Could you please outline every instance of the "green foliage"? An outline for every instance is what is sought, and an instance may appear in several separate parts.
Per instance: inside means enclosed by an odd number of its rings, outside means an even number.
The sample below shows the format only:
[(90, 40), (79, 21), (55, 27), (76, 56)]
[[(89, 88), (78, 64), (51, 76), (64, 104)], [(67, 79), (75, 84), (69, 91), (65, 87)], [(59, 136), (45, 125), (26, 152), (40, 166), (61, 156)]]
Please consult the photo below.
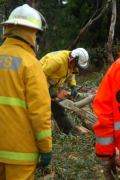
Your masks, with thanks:
[[(105, 3), (105, 0), (95, 1), (97, 0), (85, 0), (87, 1), (79, 0), (68, 0), (68, 3), (64, 4), (60, 2), (62, 2), (62, 0), (43, 0), (45, 1), (40, 1), (38, 9), (44, 15), (46, 19), (48, 24), (48, 28), (46, 32), (41, 35), (41, 40), (39, 53), (39, 57), (41, 57), (47, 53), (51, 51), (66, 49), (72, 44), (74, 40), (77, 36), (80, 30), (96, 12), (99, 13), (102, 7)], [(78, 42), (77, 47), (83, 47), (91, 50), (91, 48), (99, 48), (104, 47), (104, 45), (107, 40), (111, 15), (111, 8), (109, 8), (109, 10), (105, 12), (104, 16), (103, 16), (90, 27), (87, 30), (82, 36), (79, 43)], [(24, 3), (28, 3), (28, 0), (14, 0), (14, 4), (12, 0), (0, 0), (0, 13), (4, 15), (6, 19), (8, 17), (10, 12), (16, 7)], [(99, 53), (100, 56), (97, 55), (97, 58), (95, 53), (91, 52), (92, 56), (91, 56), (91, 61), (96, 63), (96, 59), (98, 64), (98, 60), (99, 62), (98, 67), (100, 63), (100, 67), (101, 65), (101, 60), (99, 59), (105, 60), (101, 58), (105, 55), (103, 54), (102, 56), (102, 52)], [(93, 57), (94, 54), (95, 54), (95, 57)]]
[[(67, 136), (61, 133), (53, 131), (53, 158), (51, 166), (49, 168), (49, 172), (50, 170), (50, 169), (55, 172), (55, 180), (77, 180), (81, 179), (88, 180), (94, 180), (99, 179), (97, 180), (102, 180), (103, 176), (103, 174), (101, 172), (101, 168), (97, 159), (96, 158), (94, 148), (94, 137), (92, 133), (88, 135), (82, 135), (79, 137), (75, 137), (71, 135)], [(41, 174), (42, 176), (41, 172), (38, 172), (36, 177), (40, 177)]]
[[(57, 50), (62, 49), (67, 49), (76, 37), (78, 34), (80, 30), (88, 21), (92, 16), (96, 10), (98, 8), (99, 10), (102, 6), (104, 1), (102, 0), (99, 5), (99, 8), (98, 6), (97, 8), (96, 0), (85, 0), (87, 1), (79, 0), (69, 0), (67, 4), (63, 5), (59, 4), (56, 0), (52, 0), (50, 1), (46, 0), (46, 4), (45, 2), (41, 2), (40, 9), (39, 7), (40, 11), (42, 11), (46, 18), (48, 23), (48, 28), (47, 32), (44, 33), (43, 38), (44, 40), (41, 41), (41, 50), (40, 52), (41, 56), (46, 53), (48, 52)], [(100, 18), (100, 20), (91, 26), (83, 36), (81, 40), (77, 46), (90, 47), (96, 47), (104, 45), (106, 39), (109, 27), (109, 19), (107, 11), (103, 18)], [(104, 28), (104, 27), (108, 27), (108, 28)], [(94, 42), (93, 40), (94, 37)]]

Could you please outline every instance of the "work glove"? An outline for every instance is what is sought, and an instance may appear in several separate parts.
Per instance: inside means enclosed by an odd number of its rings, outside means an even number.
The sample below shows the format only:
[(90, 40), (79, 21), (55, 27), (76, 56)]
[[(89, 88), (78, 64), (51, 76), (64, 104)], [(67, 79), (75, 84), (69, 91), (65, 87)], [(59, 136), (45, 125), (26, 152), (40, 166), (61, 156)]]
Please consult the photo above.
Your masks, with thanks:
[(71, 89), (71, 96), (75, 98), (77, 94), (77, 90), (76, 86), (72, 86)]
[(41, 160), (40, 161), (39, 163), (38, 161), (37, 168), (38, 168), (42, 169), (46, 167), (50, 164), (52, 157), (52, 152), (48, 152), (50, 153), (40, 153)]
[(103, 168), (104, 175), (106, 179), (107, 180), (115, 180), (114, 174), (115, 175), (117, 175), (116, 163), (115, 156), (111, 157), (109, 157), (103, 158), (101, 159), (101, 163)]
[(57, 96), (57, 89), (55, 87), (51, 86), (49, 88), (49, 93), (51, 98), (56, 98)]

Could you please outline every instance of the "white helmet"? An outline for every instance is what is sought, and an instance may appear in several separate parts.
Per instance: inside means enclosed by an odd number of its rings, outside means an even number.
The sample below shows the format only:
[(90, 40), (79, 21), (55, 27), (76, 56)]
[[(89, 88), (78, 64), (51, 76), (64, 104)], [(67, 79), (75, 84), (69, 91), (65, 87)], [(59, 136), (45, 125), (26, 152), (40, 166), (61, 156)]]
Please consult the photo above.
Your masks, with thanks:
[(71, 57), (77, 60), (77, 64), (80, 68), (85, 69), (88, 67), (89, 63), (89, 56), (87, 51), (83, 48), (78, 48), (73, 50), (72, 49), (71, 56)]
[(43, 25), (43, 21), (45, 25), (46, 23), (46, 22), (44, 18), (41, 13), (29, 6), (30, 5), (25, 4), (23, 5), (18, 7), (13, 10), (10, 15), (8, 19), (8, 20), (5, 21), (0, 24), (5, 25), (10, 25), (8, 24), (20, 25), (33, 28), (33, 29), (42, 30), (42, 32), (44, 28)]

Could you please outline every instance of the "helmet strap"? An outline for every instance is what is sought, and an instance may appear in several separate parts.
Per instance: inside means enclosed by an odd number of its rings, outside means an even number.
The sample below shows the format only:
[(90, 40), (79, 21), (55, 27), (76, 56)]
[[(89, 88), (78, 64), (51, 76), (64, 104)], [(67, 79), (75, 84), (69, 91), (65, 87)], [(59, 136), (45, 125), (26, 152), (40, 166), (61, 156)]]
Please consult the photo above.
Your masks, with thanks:
[(70, 57), (68, 63), (69, 68), (74, 68), (76, 66), (76, 62), (75, 59)]

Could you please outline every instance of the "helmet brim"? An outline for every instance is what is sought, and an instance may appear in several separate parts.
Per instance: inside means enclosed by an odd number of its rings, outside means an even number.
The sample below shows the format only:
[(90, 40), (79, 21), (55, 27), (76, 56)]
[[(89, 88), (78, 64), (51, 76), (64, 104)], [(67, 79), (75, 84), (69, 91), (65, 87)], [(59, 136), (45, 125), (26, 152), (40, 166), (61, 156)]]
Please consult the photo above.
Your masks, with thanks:
[(0, 24), (4, 26), (5, 25), (18, 25), (27, 27), (35, 29), (41, 31), (43, 31), (43, 29), (39, 27), (39, 26), (32, 23), (33, 22), (28, 22), (27, 20), (21, 19), (10, 19), (6, 21), (1, 23)]
[(79, 64), (78, 62), (78, 66), (82, 69), (87, 69), (89, 65), (89, 62), (87, 62), (83, 64)]

